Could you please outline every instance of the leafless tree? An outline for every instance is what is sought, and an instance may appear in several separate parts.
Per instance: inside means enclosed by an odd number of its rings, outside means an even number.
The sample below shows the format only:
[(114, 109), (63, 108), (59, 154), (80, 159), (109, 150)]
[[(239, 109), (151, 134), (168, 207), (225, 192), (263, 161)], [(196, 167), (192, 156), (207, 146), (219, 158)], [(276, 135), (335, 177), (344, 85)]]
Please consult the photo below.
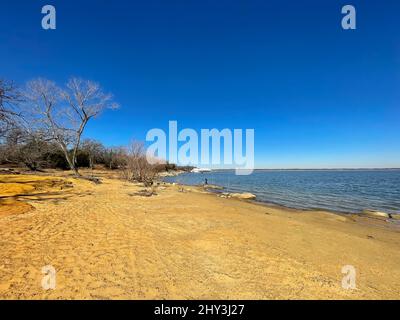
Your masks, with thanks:
[(89, 161), (89, 168), (93, 170), (95, 164), (98, 160), (102, 160), (104, 159), (100, 159), (104, 154), (104, 149), (105, 149), (101, 142), (96, 141), (91, 139), (87, 139), (82, 142), (82, 144), (81, 148), (83, 152), (87, 153), (87, 154)]
[(60, 89), (54, 82), (44, 79), (38, 79), (29, 82), (24, 93), (24, 97), (26, 101), (25, 114), (30, 116), (24, 117), (23, 125), (26, 130), (32, 132), (36, 132), (41, 131), (44, 135), (49, 137), (57, 143), (61, 149), (71, 170), (73, 170), (79, 176), (77, 165), (77, 155), (81, 140), (82, 135), (88, 122), (107, 108), (114, 109), (119, 106), (112, 101), (112, 95), (104, 93), (99, 84), (94, 82), (77, 78), (71, 78), (67, 84), (65, 89)]
[(23, 164), (31, 170), (36, 171), (46, 166), (47, 166), (46, 155), (51, 152), (51, 144), (41, 138), (40, 134), (37, 135), (33, 134), (29, 134), (17, 127), (14, 127), (7, 131), (0, 146), (0, 164), (19, 165)]
[(15, 107), (17, 103), (21, 101), (21, 97), (15, 86), (11, 82), (0, 79), (0, 136), (2, 136), (12, 127), (15, 122), (15, 117), (19, 115)]
[(25, 137), (24, 143), (19, 146), (18, 151), (18, 159), (20, 163), (22, 163), (32, 171), (37, 171), (46, 166), (47, 166), (47, 162), (45, 156), (46, 153), (49, 153), (51, 145), (46, 142), (46, 141), (41, 139), (40, 136), (29, 135)]
[(22, 132), (17, 128), (13, 128), (8, 130), (2, 139), (0, 154), (0, 163), (5, 164), (18, 164), (19, 160), (19, 148), (21, 144), (24, 140), (24, 136)]
[(142, 142), (133, 141), (127, 149), (126, 162), (126, 166), (123, 171), (123, 177), (129, 181), (133, 181), (142, 182), (146, 186), (151, 186), (157, 174), (154, 166), (147, 161), (144, 146)]
[(120, 147), (112, 147), (106, 149), (103, 156), (104, 165), (110, 169), (117, 169), (125, 166), (126, 164), (126, 160), (127, 156), (126, 152), (126, 148)]

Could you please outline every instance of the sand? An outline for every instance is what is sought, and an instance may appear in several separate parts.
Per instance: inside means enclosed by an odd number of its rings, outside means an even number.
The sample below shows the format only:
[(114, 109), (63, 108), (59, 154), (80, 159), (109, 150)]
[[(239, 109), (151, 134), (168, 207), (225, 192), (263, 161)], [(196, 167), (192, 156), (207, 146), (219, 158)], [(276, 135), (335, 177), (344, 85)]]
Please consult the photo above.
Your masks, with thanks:
[[(104, 177), (102, 184), (96, 185), (88, 181), (60, 177), (16, 175), (10, 176), (2, 175), (0, 181), (0, 299), (385, 299), (400, 299), (400, 228), (381, 219), (352, 216), (345, 216), (319, 211), (302, 211), (268, 206), (232, 199), (223, 199), (195, 188), (166, 185), (158, 188), (156, 196), (144, 197), (136, 194), (144, 187)], [(56, 286), (54, 290), (43, 290), (42, 285), (42, 266), (52, 265), (56, 271)], [(342, 289), (342, 267), (346, 265), (353, 265), (356, 271), (356, 289)]]

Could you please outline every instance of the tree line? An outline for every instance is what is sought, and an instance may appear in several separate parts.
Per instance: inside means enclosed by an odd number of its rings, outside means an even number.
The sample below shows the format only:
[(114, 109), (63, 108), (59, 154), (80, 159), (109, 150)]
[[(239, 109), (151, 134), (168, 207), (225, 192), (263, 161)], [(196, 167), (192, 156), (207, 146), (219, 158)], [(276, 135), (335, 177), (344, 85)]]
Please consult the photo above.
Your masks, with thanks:
[(71, 78), (64, 87), (60, 87), (52, 81), (40, 78), (29, 82), (22, 88), (18, 88), (10, 81), (0, 80), (0, 164), (7, 165), (24, 165), (31, 170), (40, 170), (48, 168), (70, 169), (79, 176), (79, 167), (93, 168), (97, 165), (101, 165), (109, 169), (121, 169), (125, 179), (150, 183), (156, 174), (161, 171), (176, 170), (177, 166), (161, 160), (156, 165), (151, 165), (146, 161), (144, 145), (139, 142), (133, 142), (129, 147), (105, 147), (101, 142), (90, 139), (82, 139), (87, 124), (107, 109), (115, 110), (119, 107), (110, 93), (105, 93), (99, 84), (95, 82), (78, 78)]

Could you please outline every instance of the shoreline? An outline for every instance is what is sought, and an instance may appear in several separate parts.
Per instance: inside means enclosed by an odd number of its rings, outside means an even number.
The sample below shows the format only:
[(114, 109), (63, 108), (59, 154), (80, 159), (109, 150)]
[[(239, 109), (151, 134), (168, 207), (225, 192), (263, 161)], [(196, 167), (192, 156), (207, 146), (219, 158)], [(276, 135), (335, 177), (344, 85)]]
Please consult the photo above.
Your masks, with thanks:
[[(16, 200), (32, 205), (35, 210), (0, 216), (0, 228), (3, 240), (0, 245), (0, 298), (5, 299), (400, 299), (400, 231), (381, 219), (340, 215), (324, 211), (304, 211), (268, 206), (251, 201), (221, 198), (201, 187), (189, 187), (165, 183), (157, 186), (156, 195), (144, 196), (142, 184), (128, 183), (115, 178), (103, 176), (102, 185), (71, 177), (49, 176), (15, 175), (11, 176), (0, 176), (4, 182), (12, 182), (9, 191), (20, 194), (19, 187), (27, 189), (30, 196), (15, 196)], [(57, 290), (43, 290), (40, 285), (43, 275), (40, 270), (47, 265), (52, 265), (57, 272)], [(353, 265), (357, 271), (357, 290), (346, 290), (341, 287), (342, 269), (346, 265)]]
[[(332, 209), (318, 208), (304, 208), (285, 206), (285, 205), (267, 201), (257, 200), (257, 198), (253, 200), (241, 200), (244, 201), (252, 202), (252, 203), (269, 207), (274, 207), (279, 208), (285, 210), (291, 210), (305, 212), (318, 212), (325, 211), (329, 213), (340, 215), (349, 216), (356, 216), (374, 218), (372, 215), (367, 215), (366, 213), (362, 212), (370, 209), (366, 208), (362, 211), (356, 212), (350, 212), (336, 211)], [(161, 182), (169, 184), (173, 184), (186, 187), (191, 187), (203, 189), (206, 192), (217, 195), (222, 194), (226, 187), (219, 185), (210, 185), (218, 188), (209, 187), (211, 188), (204, 188), (205, 185), (193, 185), (174, 182), (167, 182), (163, 180), (160, 180)], [(391, 220), (387, 223), (397, 223), (397, 221), (400, 221), (400, 213), (386, 213), (393, 217), (386, 219)], [(251, 193), (251, 191), (242, 191), (239, 193)], [(370, 211), (375, 211), (379, 212), (381, 211), (375, 210)], [(228, 194), (231, 192), (227, 192)]]

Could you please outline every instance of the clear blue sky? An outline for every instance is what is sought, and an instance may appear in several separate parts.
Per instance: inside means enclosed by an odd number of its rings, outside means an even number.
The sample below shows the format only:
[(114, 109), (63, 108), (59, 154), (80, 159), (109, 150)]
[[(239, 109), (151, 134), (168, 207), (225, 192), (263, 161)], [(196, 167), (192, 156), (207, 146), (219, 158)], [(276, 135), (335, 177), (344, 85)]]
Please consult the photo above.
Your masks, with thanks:
[[(400, 167), (400, 1), (306, 1), (252, 1), (190, 1), (126, 1), (119, 0), (105, 1), (5, 0), (0, 5), (0, 76), (21, 83), (39, 76), (49, 78), (61, 84), (74, 75), (98, 81), (108, 91), (112, 92), (122, 107), (119, 111), (108, 111), (90, 125), (85, 135), (101, 140), (107, 145), (123, 145), (133, 138), (144, 140), (147, 130), (158, 127), (167, 129), (169, 120), (177, 120), (180, 128), (255, 128), (256, 166), (260, 168), (303, 167)], [(41, 6), (52, 3), (57, 9), (57, 31), (44, 31), (41, 27)], [(357, 9), (357, 30), (344, 31), (341, 27), (341, 6), (352, 3)]]

